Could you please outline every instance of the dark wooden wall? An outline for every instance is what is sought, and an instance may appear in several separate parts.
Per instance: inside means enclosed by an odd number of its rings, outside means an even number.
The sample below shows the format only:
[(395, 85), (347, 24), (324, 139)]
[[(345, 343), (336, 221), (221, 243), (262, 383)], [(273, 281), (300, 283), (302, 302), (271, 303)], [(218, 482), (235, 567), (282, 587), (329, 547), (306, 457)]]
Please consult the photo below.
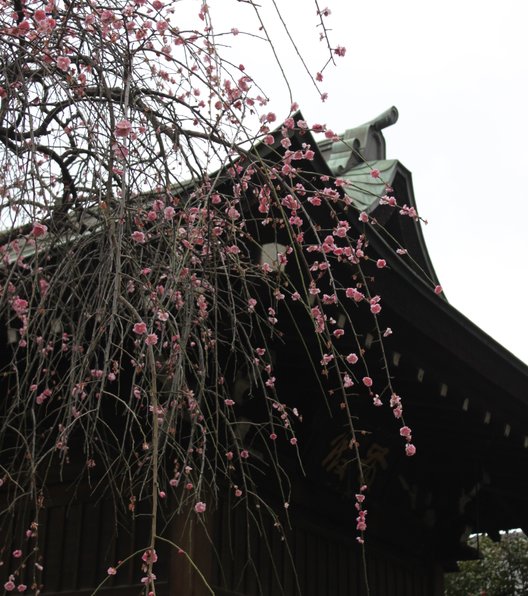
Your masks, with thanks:
[[(117, 514), (111, 498), (96, 499), (85, 494), (71, 501), (71, 495), (57, 487), (47, 497), (46, 504), (40, 511), (38, 518), (38, 541), (25, 539), (24, 533), (30, 519), (35, 519), (34, 511), (20, 509), (10, 529), (4, 523), (1, 543), (6, 545), (6, 554), (3, 558), (8, 564), (0, 568), (1, 584), (18, 567), (16, 584), (23, 582), (31, 587), (35, 563), (42, 564), (43, 570), (37, 576), (42, 587), (42, 594), (89, 594), (105, 579), (104, 592), (108, 594), (139, 594), (141, 590), (141, 554), (148, 543), (149, 518), (140, 514), (134, 518)], [(156, 568), (161, 594), (167, 583), (167, 548), (162, 543), (158, 549), (159, 563)], [(38, 543), (38, 552), (33, 556), (28, 556), (25, 568), (20, 570), (19, 564), (23, 559), (15, 560), (8, 554), (17, 548), (23, 549), (24, 559)], [(106, 570), (110, 567), (115, 567), (134, 552), (138, 553), (119, 567), (118, 574), (109, 577)]]
[[(185, 556), (162, 542), (156, 547), (159, 559), (155, 566), (157, 593), (175, 596), (203, 596), (212, 593), (189, 563), (188, 554), (209, 580), (209, 584), (217, 596), (366, 596), (365, 569), (372, 596), (440, 596), (442, 592), (442, 575), (433, 562), (419, 559), (404, 552), (390, 552), (383, 544), (367, 542), (364, 564), (362, 551), (348, 527), (339, 528), (306, 513), (293, 512), (289, 520), (283, 518), (285, 539), (277, 519), (258, 509), (248, 510), (241, 500), (235, 508), (227, 504), (197, 521), (194, 515), (175, 518), (167, 535), (187, 552)], [(72, 502), (58, 490), (41, 513), (39, 524), (39, 549), (44, 569), (42, 575), (43, 595), (89, 594), (107, 577), (102, 592), (109, 595), (141, 595), (141, 554), (148, 542), (149, 516), (117, 516), (112, 501), (108, 499), (79, 498)], [(135, 556), (120, 567), (117, 575), (108, 578), (107, 569), (135, 552)], [(27, 568), (16, 581), (30, 583), (31, 569)], [(18, 528), (10, 545), (13, 549), (19, 547), (21, 533)], [(5, 566), (1, 571), (3, 584), (11, 570)]]
[(259, 520), (260, 530), (256, 527), (255, 516), (242, 507), (234, 510), (222, 509), (214, 521), (215, 546), (216, 550), (212, 581), (218, 594), (224, 596), (295, 596), (366, 596), (365, 568), (371, 596), (434, 596), (444, 594), (441, 568), (432, 561), (422, 560), (404, 553), (389, 552), (382, 544), (367, 544), (365, 550), (366, 568), (364, 563), (362, 550), (345, 528), (339, 529), (325, 524), (324, 520), (296, 514), (291, 517), (292, 529), (286, 530), (287, 541), (281, 540), (281, 533), (271, 520), (266, 521), (264, 516)]

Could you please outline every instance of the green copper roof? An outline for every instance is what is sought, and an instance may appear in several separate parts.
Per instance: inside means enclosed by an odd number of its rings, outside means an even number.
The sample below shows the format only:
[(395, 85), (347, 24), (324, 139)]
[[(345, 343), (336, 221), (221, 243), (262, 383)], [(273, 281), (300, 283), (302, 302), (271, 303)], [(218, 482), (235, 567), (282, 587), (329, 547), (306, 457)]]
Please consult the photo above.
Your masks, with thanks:
[[(350, 184), (344, 188), (348, 196), (352, 198), (355, 207), (362, 210), (370, 211), (377, 207), (379, 198), (386, 194), (386, 185), (391, 185), (394, 179), (397, 167), (399, 162), (396, 160), (376, 160), (355, 166), (339, 177), (346, 180)], [(371, 172), (375, 169), (380, 170), (380, 176), (377, 178), (372, 177)]]

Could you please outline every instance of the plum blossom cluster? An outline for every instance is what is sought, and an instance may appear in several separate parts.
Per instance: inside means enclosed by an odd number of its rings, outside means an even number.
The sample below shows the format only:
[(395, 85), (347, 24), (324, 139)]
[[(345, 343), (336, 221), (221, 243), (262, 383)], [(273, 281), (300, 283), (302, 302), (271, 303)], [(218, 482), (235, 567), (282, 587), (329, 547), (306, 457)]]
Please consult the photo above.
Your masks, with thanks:
[(355, 494), (355, 502), (354, 506), (356, 510), (357, 514), (356, 523), (356, 530), (360, 533), (356, 538), (359, 544), (364, 544), (364, 534), (367, 528), (366, 515), (367, 517), (367, 509), (364, 508), (364, 504), (366, 496), (365, 493), (367, 489), (367, 485), (362, 485), (360, 488), (359, 493)]
[(10, 575), (8, 581), (5, 582), (3, 586), (6, 592), (16, 592), (25, 593), (28, 588), (27, 584), (21, 583), (16, 584), (16, 579), (14, 575)]
[[(174, 490), (200, 514), (207, 510), (202, 490), (204, 464), (221, 452), (226, 461), (225, 470), (237, 498), (245, 498), (236, 478), (247, 473), (251, 450), (236, 428), (239, 403), (232, 397), (237, 380), (218, 364), (225, 357), (224, 346), (239, 345), (239, 358), (250, 372), (271, 421), (262, 434), (274, 442), (298, 446), (295, 425), (303, 423), (296, 406), (276, 398), (278, 380), (269, 347), (280, 334), (289, 308), (299, 308), (313, 327), (323, 377), (340, 379), (342, 398), (353, 425), (353, 398), (359, 394), (368, 394), (379, 407), (383, 400), (373, 392), (375, 376), (367, 370), (364, 347), (349, 313), (357, 310), (362, 321), (373, 320), (381, 314), (381, 296), (372, 293), (362, 268), (373, 264), (377, 273), (387, 266), (386, 259), (370, 259), (367, 233), (356, 231), (346, 212), (354, 208), (341, 183), (323, 176), (310, 184), (303, 172), (314, 156), (309, 142), (297, 150), (283, 148), (277, 164), (268, 172), (259, 164), (242, 158), (226, 170), (226, 174), (216, 186), (209, 179), (185, 192), (160, 191), (127, 203), (122, 223), (118, 296), (113, 260), (96, 259), (102, 248), (110, 254), (115, 241), (110, 227), (81, 237), (69, 250), (69, 260), (57, 261), (49, 247), (24, 260), (23, 277), (14, 273), (7, 291), (12, 316), (18, 320), (19, 354), (37, 354), (41, 366), (30, 380), (36, 405), (44, 410), (62, 409), (64, 420), (57, 426), (56, 449), (67, 455), (74, 426), (106, 403), (123, 404), (127, 449), (136, 453), (136, 463), (128, 470), (131, 512), (134, 508), (154, 451), (174, 461), (174, 477), (156, 478), (156, 496), (163, 504)], [(263, 231), (280, 232), (282, 241), (272, 262), (259, 263), (247, 241)], [(87, 294), (87, 278), (81, 275), (66, 291), (47, 280), (66, 275), (71, 263), (88, 255), (92, 255), (90, 278), (99, 281)], [(99, 312), (115, 300), (117, 311), (106, 322), (87, 326), (78, 315), (85, 311)], [(296, 133), (310, 129), (290, 118), (276, 133), (278, 139), (294, 139)], [(87, 471), (108, 465), (93, 444), (86, 453)], [(64, 305), (59, 323), (41, 316), (52, 303)], [(46, 290), (30, 301), (32, 279), (47, 279)], [(401, 419), (401, 401), (393, 394), (390, 404), (396, 417)], [(358, 531), (366, 530), (366, 510), (358, 510)], [(150, 568), (141, 580), (151, 588), (156, 577)], [(353, 285), (344, 288), (336, 272), (341, 268)], [(219, 412), (223, 423), (222, 439), (211, 412)], [(182, 436), (183, 421), (194, 429), (189, 439)], [(406, 454), (413, 455), (415, 448), (406, 434)], [(327, 212), (336, 213), (324, 228), (320, 223)], [(49, 255), (47, 271), (40, 266), (41, 254)], [(295, 267), (304, 260), (301, 284)], [(224, 289), (236, 284), (237, 294), (227, 294)], [(133, 378), (128, 396), (121, 392)], [(261, 327), (264, 333), (245, 331)], [(103, 219), (111, 207), (105, 205)], [(59, 374), (67, 367), (69, 375)], [(118, 570), (110, 567), (108, 576)]]
[(400, 435), (404, 438), (406, 442), (405, 447), (405, 451), (407, 456), (413, 456), (416, 452), (416, 447), (412, 443), (412, 434), (411, 429), (405, 425), (400, 428)]
[[(326, 124), (303, 121), (295, 103), (286, 114), (275, 113), (244, 66), (221, 59), (222, 44), (240, 34), (235, 27), (217, 41), (208, 4), (193, 8), (196, 28), (179, 28), (173, 3), (156, 0), (63, 3), (31, 0), (0, 15), (0, 39), (7, 61), (21, 66), (0, 73), (3, 126), (12, 131), (1, 146), (0, 219), (12, 225), (1, 237), (0, 309), (10, 335), (9, 354), (3, 362), (10, 407), (0, 430), (0, 439), (22, 424), (34, 443), (28, 455), (26, 432), (19, 433), (4, 465), (9, 472), (1, 480), (12, 502), (28, 501), (36, 511), (44, 506), (30, 501), (43, 490), (39, 466), (55, 457), (66, 477), (81, 458), (83, 480), (108, 478), (131, 517), (147, 502), (156, 529), (178, 512), (199, 520), (215, 508), (215, 499), (223, 486), (249, 507), (256, 492), (252, 472), (260, 468), (282, 475), (281, 449), (302, 453), (303, 406), (281, 390), (283, 365), (276, 357), (288, 339), (315, 375), (322, 396), (355, 434), (355, 403), (363, 397), (393, 410), (408, 456), (416, 452), (383, 351), (377, 352), (370, 367), (367, 336), (375, 334), (374, 346), (390, 336), (375, 280), (390, 267), (390, 255), (376, 255), (368, 243), (372, 214), (357, 210), (347, 180), (313, 173), (318, 150), (312, 133), (333, 141), (339, 138)], [(156, 533), (141, 556), (145, 593), (155, 593)], [(361, 540), (366, 529), (363, 486), (356, 497), (357, 527)], [(379, 201), (416, 220), (414, 209), (398, 205), (389, 188)], [(15, 574), (3, 585), (6, 591), (26, 591)], [(329, 60), (346, 55), (345, 47), (329, 45)], [(324, 38), (330, 9), (319, 10)], [(246, 140), (262, 139), (261, 146), (249, 151)], [(107, 568), (108, 577), (118, 575), (120, 562)], [(24, 560), (23, 549), (16, 548), (11, 558)], [(353, 444), (360, 462), (361, 437)], [(323, 81), (323, 67), (314, 78)]]
[[(142, 562), (141, 569), (145, 575), (141, 578), (141, 582), (145, 587), (147, 594), (154, 593), (155, 588), (154, 583), (157, 578), (153, 571), (153, 566), (158, 560), (158, 556), (154, 548), (150, 548), (143, 552), (141, 558)], [(115, 575), (115, 569), (111, 567), (109, 570), (109, 575)]]

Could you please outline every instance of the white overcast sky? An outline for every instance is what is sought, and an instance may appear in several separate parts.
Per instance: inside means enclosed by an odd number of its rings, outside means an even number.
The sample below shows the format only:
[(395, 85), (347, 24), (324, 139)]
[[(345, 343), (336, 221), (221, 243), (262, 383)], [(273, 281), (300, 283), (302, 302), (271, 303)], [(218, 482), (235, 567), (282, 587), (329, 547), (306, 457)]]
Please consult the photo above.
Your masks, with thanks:
[[(338, 133), (369, 120), (394, 104), (401, 114), (397, 125), (385, 130), (388, 159), (397, 158), (412, 172), (417, 203), (421, 215), (430, 221), (423, 231), (431, 258), (450, 303), (515, 355), (528, 363), (528, 228), (528, 2), (524, 0), (445, 0), (433, 3), (422, 0), (325, 0), (333, 13), (327, 19), (334, 45), (346, 46), (346, 57), (337, 59), (337, 68), (327, 68), (322, 87), (330, 96), (323, 104), (288, 46), (283, 28), (266, 12), (272, 0), (260, 0), (264, 16), (287, 73), (295, 100), (309, 122), (324, 122)], [(272, 100), (271, 106), (282, 118), (289, 99), (278, 75), (270, 52), (261, 44), (249, 44), (241, 34), (234, 40), (233, 55), (260, 81)], [(314, 3), (310, 0), (275, 0), (314, 73), (324, 63), (324, 47), (318, 41)], [(254, 18), (251, 8), (242, 2), (236, 4), (210, 1), (213, 18), (226, 18), (226, 28), (251, 29)], [(237, 9), (221, 16), (216, 10), (223, 5)]]

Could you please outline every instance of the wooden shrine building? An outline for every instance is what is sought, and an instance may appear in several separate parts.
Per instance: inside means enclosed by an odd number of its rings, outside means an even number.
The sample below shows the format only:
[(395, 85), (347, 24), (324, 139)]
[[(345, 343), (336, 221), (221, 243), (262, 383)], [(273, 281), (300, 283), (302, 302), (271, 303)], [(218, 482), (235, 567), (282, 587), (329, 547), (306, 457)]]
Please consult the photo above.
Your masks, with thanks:
[[(293, 337), (276, 345), (277, 392), (286, 403), (303, 404), (303, 422), (297, 432), (302, 470), (295, 455), (285, 456), (290, 485), (288, 514), (281, 522), (287, 540), (283, 540), (271, 517), (251, 513), (227, 500), (207, 512), (200, 525), (189, 518), (173, 517), (167, 528), (167, 537), (187, 552), (217, 596), (442, 596), (444, 571), (456, 569), (456, 562), (479, 555), (465, 544), (470, 533), (485, 532), (497, 540), (502, 529), (528, 528), (528, 368), (431, 289), (438, 281), (428, 255), (418, 219), (403, 217), (380, 200), (388, 183), (401, 204), (416, 208), (411, 174), (399, 161), (386, 158), (382, 129), (398, 119), (395, 107), (378, 118), (319, 145), (310, 167), (318, 174), (337, 176), (352, 183), (346, 190), (355, 205), (380, 223), (369, 228), (370, 252), (387, 262), (386, 270), (376, 278), (375, 291), (384, 298), (380, 327), (389, 322), (395, 333), (384, 344), (398, 391), (405, 399), (405, 416), (412, 424), (417, 454), (407, 458), (391, 410), (358, 401), (357, 412), (362, 434), (361, 452), (368, 486), (368, 527), (364, 552), (357, 540), (355, 499), (358, 471), (348, 448), (351, 438), (339, 415), (340, 404), (318, 399), (319, 388), (306, 364), (306, 355)], [(45, 557), (42, 595), (90, 595), (122, 552), (141, 549), (149, 521), (139, 515), (127, 532), (116, 533), (112, 505), (91, 492), (78, 489), (70, 494), (59, 482), (47, 497), (40, 531), (41, 549)], [(161, 596), (199, 596), (212, 593), (184, 555), (168, 545), (159, 549), (157, 592)], [(133, 560), (100, 588), (104, 595), (140, 595), (139, 565)], [(380, 349), (368, 326), (358, 325), (366, 353)], [(259, 487), (279, 509), (284, 506), (263, 475)], [(295, 132), (292, 136), (292, 150), (313, 139)], [(0, 536), (0, 548), (9, 553), (16, 545)], [(9, 575), (9, 563), (0, 568), (1, 587)], [(406, 247), (413, 260), (395, 253), (396, 246)], [(354, 210), (349, 222), (352, 227), (361, 225)], [(7, 335), (1, 352), (10, 351)], [(247, 405), (247, 418), (252, 419), (252, 404)], [(372, 168), (380, 171), (380, 178), (371, 177)]]

